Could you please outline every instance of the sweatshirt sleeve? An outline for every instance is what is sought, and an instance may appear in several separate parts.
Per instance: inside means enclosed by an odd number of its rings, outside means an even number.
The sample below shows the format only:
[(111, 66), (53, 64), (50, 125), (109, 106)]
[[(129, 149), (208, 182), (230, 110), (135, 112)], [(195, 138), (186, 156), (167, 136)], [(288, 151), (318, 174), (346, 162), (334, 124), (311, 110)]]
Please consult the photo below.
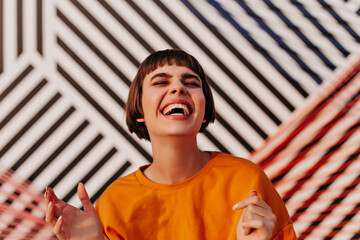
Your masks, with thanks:
[(96, 211), (99, 217), (103, 227), (103, 234), (105, 239), (118, 240), (125, 240), (124, 233), (122, 233), (123, 227), (121, 227), (121, 220), (120, 222), (118, 218), (117, 220), (118, 212), (115, 205), (114, 207), (114, 205), (112, 199), (112, 193), (108, 191), (105, 191), (101, 196), (97, 202), (95, 208)]
[(291, 219), (284, 203), (281, 197), (263, 170), (259, 167), (260, 174), (259, 175), (258, 189), (260, 189), (260, 197), (271, 207), (273, 212), (277, 217), (272, 239), (279, 240), (296, 240), (297, 238), (293, 226)]

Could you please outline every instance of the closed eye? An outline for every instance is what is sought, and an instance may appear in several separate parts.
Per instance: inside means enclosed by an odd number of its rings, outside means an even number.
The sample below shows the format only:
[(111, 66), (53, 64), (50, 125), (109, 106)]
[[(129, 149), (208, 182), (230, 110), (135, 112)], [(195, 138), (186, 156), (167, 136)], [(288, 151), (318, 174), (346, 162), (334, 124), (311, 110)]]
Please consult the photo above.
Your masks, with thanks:
[(189, 82), (184, 84), (197, 87), (200, 87), (200, 84), (196, 82)]
[(182, 75), (182, 77), (184, 84), (193, 86), (197, 87), (201, 87), (201, 82), (198, 76), (190, 73), (186, 73)]
[(156, 81), (158, 82), (154, 82), (152, 85), (156, 86), (157, 85), (163, 85), (167, 84), (167, 81)]

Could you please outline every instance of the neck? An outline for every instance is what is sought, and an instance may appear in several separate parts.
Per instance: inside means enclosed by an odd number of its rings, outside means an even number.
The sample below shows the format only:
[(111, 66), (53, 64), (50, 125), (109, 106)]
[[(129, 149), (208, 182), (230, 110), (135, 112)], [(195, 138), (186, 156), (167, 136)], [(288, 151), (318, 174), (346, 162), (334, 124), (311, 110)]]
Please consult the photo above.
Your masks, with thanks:
[(163, 184), (171, 184), (183, 181), (197, 173), (206, 163), (210, 157), (208, 153), (200, 151), (197, 146), (196, 136), (191, 138), (177, 137), (170, 137), (168, 136), (164, 138), (156, 138), (151, 140), (153, 153), (153, 164), (144, 171), (144, 175), (152, 181)]

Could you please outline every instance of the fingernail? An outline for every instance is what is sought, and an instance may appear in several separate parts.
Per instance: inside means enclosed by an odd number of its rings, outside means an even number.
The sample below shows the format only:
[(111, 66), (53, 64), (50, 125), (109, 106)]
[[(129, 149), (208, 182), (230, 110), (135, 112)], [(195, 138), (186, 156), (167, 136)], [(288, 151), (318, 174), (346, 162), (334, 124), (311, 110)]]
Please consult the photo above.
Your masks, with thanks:
[(253, 190), (253, 192), (252, 190), (250, 194), (257, 195), (257, 191)]
[(48, 205), (48, 207), (49, 209), (52, 205), (53, 204), (51, 200)]
[(233, 207), (232, 209), (235, 210), (238, 208), (239, 204), (237, 202)]

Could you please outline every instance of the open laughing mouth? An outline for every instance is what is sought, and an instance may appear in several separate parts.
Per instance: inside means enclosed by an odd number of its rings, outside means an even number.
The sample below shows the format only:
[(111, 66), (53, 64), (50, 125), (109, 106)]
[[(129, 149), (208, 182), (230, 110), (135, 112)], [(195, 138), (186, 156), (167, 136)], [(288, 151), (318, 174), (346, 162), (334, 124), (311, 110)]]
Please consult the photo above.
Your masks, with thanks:
[(186, 104), (180, 103), (173, 103), (175, 104), (170, 104), (165, 107), (162, 112), (162, 114), (166, 115), (179, 116), (188, 116), (191, 114), (191, 110)]

